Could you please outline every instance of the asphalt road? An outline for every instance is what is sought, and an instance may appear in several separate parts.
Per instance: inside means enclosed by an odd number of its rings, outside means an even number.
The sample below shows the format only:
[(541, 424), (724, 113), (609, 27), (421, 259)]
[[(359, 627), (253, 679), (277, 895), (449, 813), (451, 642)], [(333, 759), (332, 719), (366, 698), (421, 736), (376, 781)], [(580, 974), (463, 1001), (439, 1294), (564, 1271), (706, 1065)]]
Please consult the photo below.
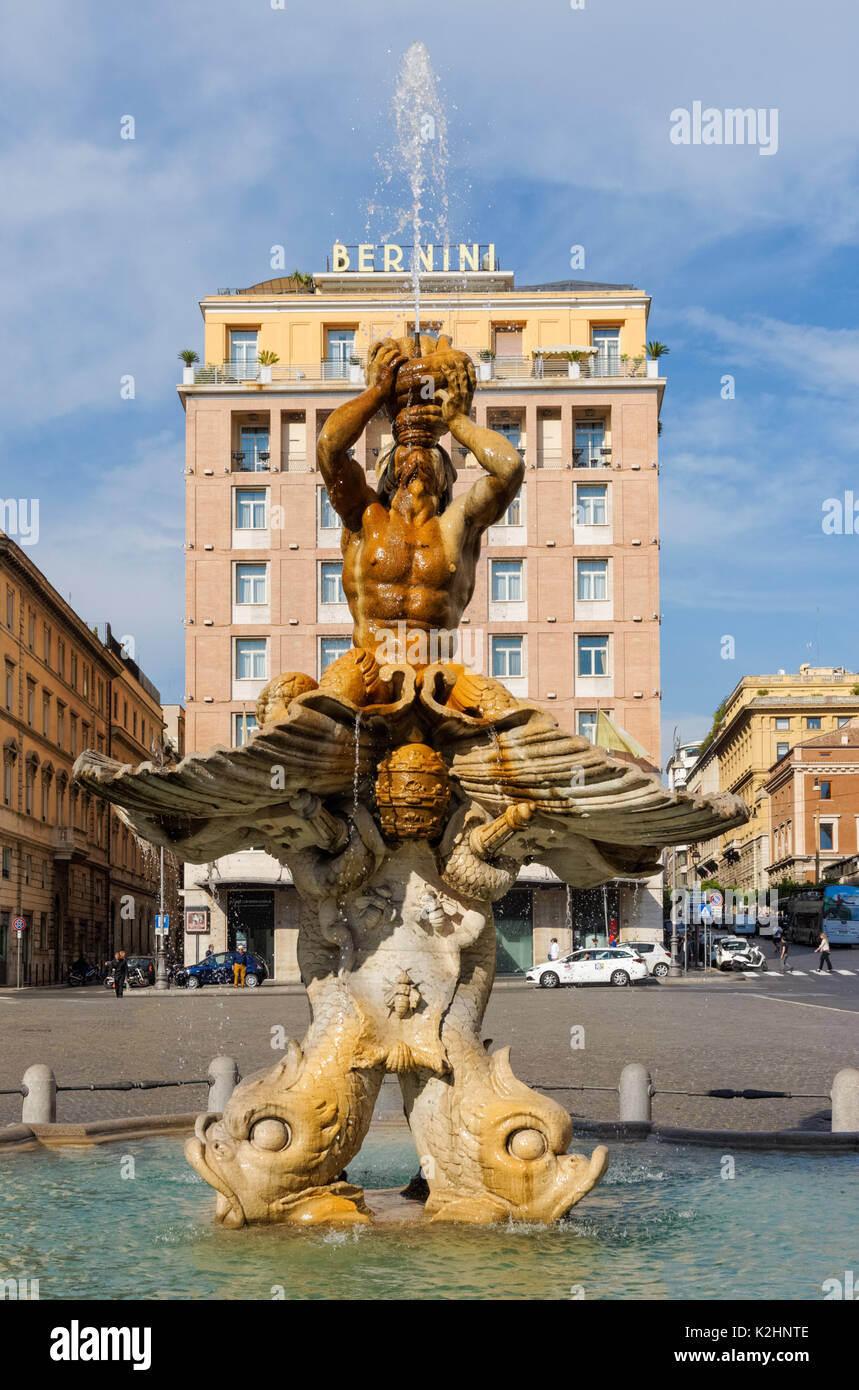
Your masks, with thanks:
[[(859, 1066), (859, 949), (834, 951), (832, 977), (810, 973), (817, 962), (809, 948), (792, 949), (793, 973), (784, 977), (773, 968), (754, 980), (714, 974), (623, 989), (600, 987), (542, 990), (526, 983), (501, 981), (492, 994), (483, 1036), (511, 1045), (514, 1070), (525, 1082), (546, 1088), (575, 1114), (592, 1119), (618, 1118), (617, 1079), (625, 1062), (643, 1062), (651, 1071), (655, 1084), (654, 1117), (661, 1124), (732, 1129), (827, 1128), (831, 1080), (840, 1066)], [(60, 1085), (123, 1080), (204, 1080), (210, 1058), (222, 1053), (236, 1058), (242, 1075), (278, 1061), (281, 1030), (300, 1039), (310, 1015), (303, 993), (268, 984), (258, 991), (131, 991), (119, 1002), (105, 989), (0, 991), (0, 1090), (18, 1086), (27, 1066), (38, 1061), (52, 1065)], [(61, 1092), (57, 1118), (68, 1121), (202, 1109), (205, 1105), (205, 1086), (124, 1092)], [(752, 1102), (665, 1094), (670, 1091), (700, 1091), (716, 1088), (773, 1089), (805, 1094), (806, 1098)], [(20, 1120), (21, 1096), (0, 1096), (0, 1125)], [(603, 1091), (577, 1090), (581, 1085), (607, 1088)]]

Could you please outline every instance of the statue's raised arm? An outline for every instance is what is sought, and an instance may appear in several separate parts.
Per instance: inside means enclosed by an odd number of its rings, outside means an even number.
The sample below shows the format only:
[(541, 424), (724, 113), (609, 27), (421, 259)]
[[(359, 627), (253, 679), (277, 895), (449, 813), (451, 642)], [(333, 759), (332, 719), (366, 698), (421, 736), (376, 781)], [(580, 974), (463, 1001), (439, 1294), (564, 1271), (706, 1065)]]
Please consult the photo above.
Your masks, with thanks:
[(451, 521), (458, 514), (479, 534), (501, 518), (519, 491), (524, 475), (524, 464), (517, 449), (500, 433), (477, 425), (470, 417), (469, 411), (475, 385), (473, 365), (467, 357), (452, 354), (446, 364), (448, 386), (442, 412), (453, 438), (472, 453), (488, 475), (478, 480), (467, 493), (451, 505)]
[(404, 359), (397, 344), (386, 339), (371, 355), (368, 371), (368, 386), (360, 395), (332, 412), (322, 429), (317, 448), (317, 460), (331, 504), (349, 531), (359, 530), (365, 508), (377, 499), (377, 493), (368, 485), (364, 470), (349, 452), (373, 417), (392, 395), (397, 371)]

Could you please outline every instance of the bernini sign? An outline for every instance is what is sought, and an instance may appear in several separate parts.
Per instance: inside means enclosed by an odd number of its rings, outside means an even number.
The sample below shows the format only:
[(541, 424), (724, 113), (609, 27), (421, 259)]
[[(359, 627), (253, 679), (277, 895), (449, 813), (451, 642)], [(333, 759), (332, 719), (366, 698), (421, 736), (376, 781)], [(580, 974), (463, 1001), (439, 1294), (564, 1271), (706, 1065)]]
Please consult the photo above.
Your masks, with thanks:
[[(348, 247), (344, 243), (335, 242), (332, 254), (332, 269), (334, 273), (352, 272), (364, 274), (406, 272), (410, 270), (412, 247), (389, 243), (382, 245), (364, 244)], [(496, 271), (494, 244), (483, 245), (479, 243), (452, 243), (446, 245), (426, 244), (417, 246), (418, 270), (424, 272)]]

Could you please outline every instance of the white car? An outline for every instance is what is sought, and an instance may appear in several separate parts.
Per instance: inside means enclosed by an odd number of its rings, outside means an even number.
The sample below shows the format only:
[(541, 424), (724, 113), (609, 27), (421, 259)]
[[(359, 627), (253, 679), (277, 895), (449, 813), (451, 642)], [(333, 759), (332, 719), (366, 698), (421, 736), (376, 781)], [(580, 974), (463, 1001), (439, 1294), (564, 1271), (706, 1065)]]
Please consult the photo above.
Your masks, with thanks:
[(595, 984), (608, 984), (616, 986), (626, 986), (637, 980), (646, 979), (649, 972), (644, 960), (634, 950), (625, 948), (595, 948), (579, 950), (557, 960), (544, 962), (525, 972), (525, 978), (538, 984), (544, 988), (555, 988), (562, 984), (578, 985)]
[(650, 975), (662, 979), (668, 975), (671, 961), (670, 955), (661, 943), (651, 942), (630, 941), (625, 943), (626, 947), (643, 958)]
[(714, 953), (714, 962), (718, 969), (724, 971), (731, 971), (732, 957), (739, 951), (743, 951), (749, 946), (749, 938), (737, 936), (725, 936), (716, 945)]

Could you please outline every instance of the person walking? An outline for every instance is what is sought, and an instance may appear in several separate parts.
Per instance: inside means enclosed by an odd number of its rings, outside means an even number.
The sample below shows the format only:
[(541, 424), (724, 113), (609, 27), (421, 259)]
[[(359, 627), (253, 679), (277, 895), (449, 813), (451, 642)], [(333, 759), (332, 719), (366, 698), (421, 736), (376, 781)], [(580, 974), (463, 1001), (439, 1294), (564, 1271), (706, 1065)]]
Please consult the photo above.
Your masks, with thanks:
[(120, 950), (115, 955), (113, 964), (114, 986), (115, 998), (121, 998), (126, 985), (128, 973), (128, 965), (124, 950)]
[(780, 958), (782, 966), (782, 973), (793, 973), (788, 963), (789, 945), (786, 935), (783, 935), (780, 947)]
[(824, 965), (832, 975), (832, 968), (830, 954), (830, 945), (826, 932), (822, 930), (819, 944), (814, 953), (820, 953), (820, 962), (818, 967), (816, 973), (824, 973)]
[(244, 946), (240, 946), (235, 954), (233, 962), (233, 988), (245, 987), (245, 982), (247, 966), (247, 954)]
[(550, 942), (548, 950), (548, 958), (550, 961), (554, 961), (558, 959), (560, 955), (560, 948), (557, 938), (553, 937)]
[(774, 952), (777, 958), (780, 953), (781, 945), (784, 934), (782, 926), (778, 924), (774, 927), (773, 936)]

